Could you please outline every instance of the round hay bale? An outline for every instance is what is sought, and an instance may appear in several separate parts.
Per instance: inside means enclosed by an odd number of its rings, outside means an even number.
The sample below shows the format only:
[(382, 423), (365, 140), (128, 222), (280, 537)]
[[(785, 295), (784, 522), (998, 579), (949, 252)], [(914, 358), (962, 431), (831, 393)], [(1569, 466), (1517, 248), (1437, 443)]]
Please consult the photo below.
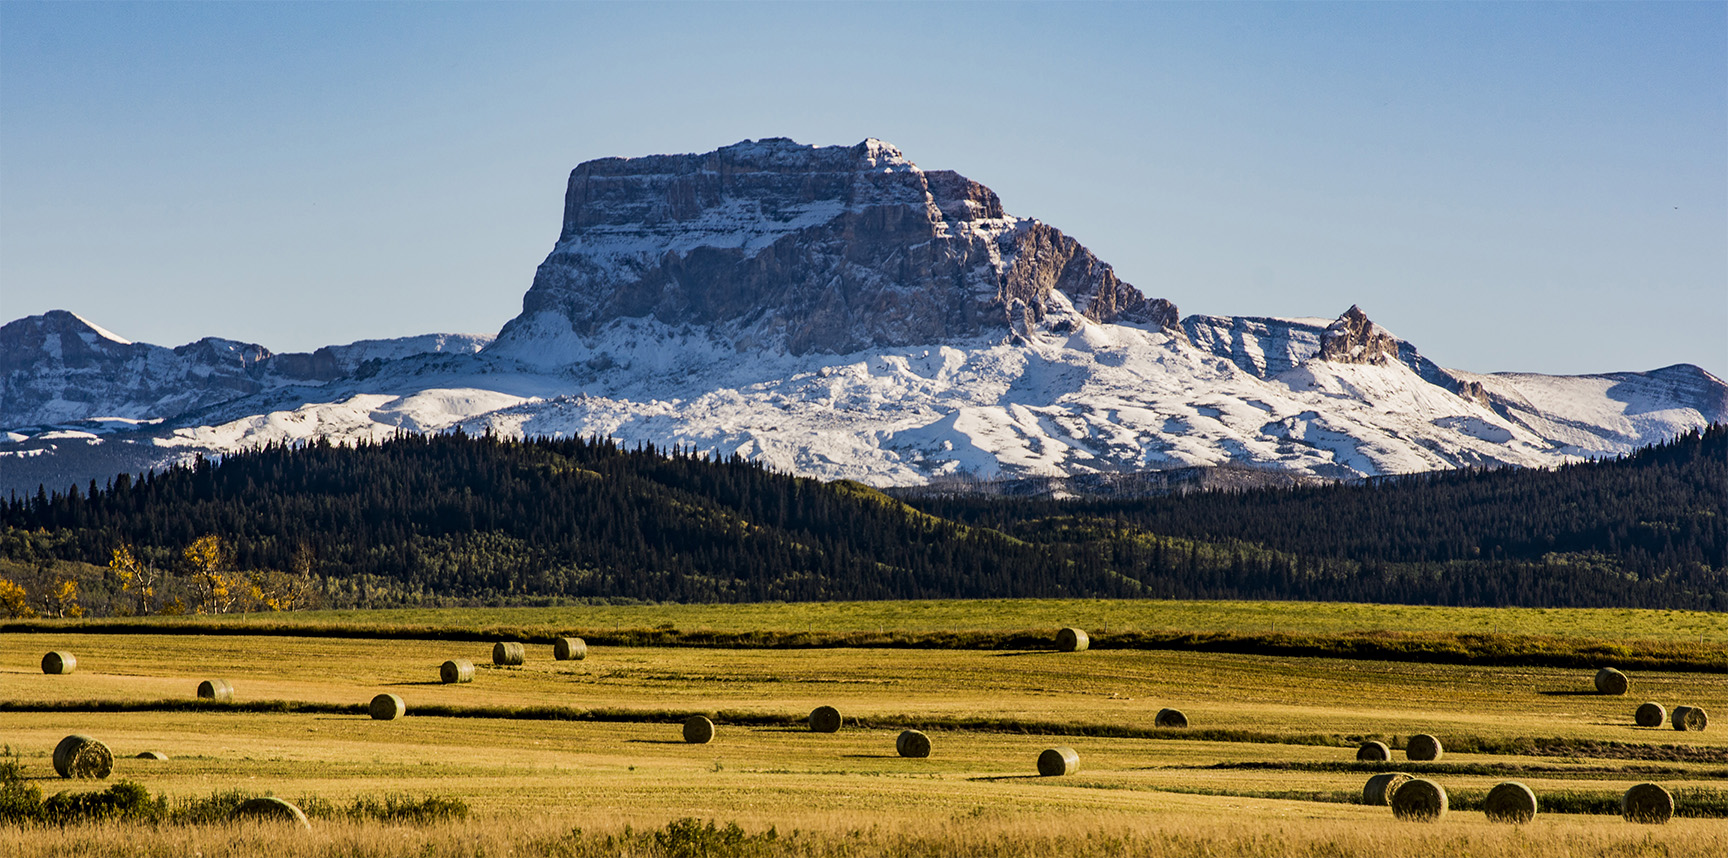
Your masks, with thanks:
[(706, 717), (698, 715), (692, 715), (683, 722), (683, 738), (686, 743), (697, 744), (707, 744), (714, 738), (715, 730), (713, 722)]
[(1396, 818), (1412, 821), (1430, 822), (1439, 820), (1448, 811), (1448, 797), (1443, 787), (1432, 781), (1421, 778), (1411, 778), (1400, 785), (1392, 792), (1390, 804)]
[(587, 653), (587, 646), (583, 638), (560, 637), (555, 640), (553, 645), (554, 651), (555, 660), (584, 660)]
[(811, 712), (807, 720), (809, 728), (812, 732), (825, 733), (835, 733), (842, 727), (842, 716), (834, 706), (819, 706)]
[(245, 801), (234, 810), (232, 818), (238, 820), (255, 820), (266, 822), (287, 823), (308, 831), (312, 827), (304, 812), (294, 804), (276, 797), (257, 797)]
[(1040, 776), (1060, 776), (1072, 774), (1078, 770), (1079, 762), (1078, 754), (1071, 747), (1059, 746), (1044, 750), (1037, 759), (1037, 766)]
[(394, 694), (384, 693), (374, 697), (370, 703), (368, 709), (371, 718), (375, 720), (394, 720), (405, 715), (406, 710), (405, 703), (402, 698)]
[(1409, 774), (1398, 772), (1375, 774), (1368, 780), (1363, 789), (1363, 801), (1364, 805), (1385, 807), (1390, 805), (1391, 797), (1398, 787), (1413, 777)]
[(494, 645), (493, 652), (493, 661), (495, 665), (506, 666), (517, 666), (525, 663), (525, 646), (519, 642), (499, 642)]
[(1172, 708), (1163, 708), (1155, 715), (1155, 726), (1169, 728), (1185, 728), (1189, 726), (1188, 718), (1180, 711)]
[(233, 701), (233, 687), (229, 681), (220, 679), (202, 681), (197, 687), (196, 696), (201, 699), (208, 699), (218, 701)]
[(43, 673), (51, 675), (61, 675), (74, 673), (77, 661), (74, 655), (65, 651), (50, 651), (43, 656), (41, 665)]
[(59, 742), (53, 754), (53, 766), (57, 773), (63, 778), (81, 778), (106, 779), (113, 770), (113, 756), (109, 748), (100, 741), (85, 735), (74, 734), (66, 737)]
[(1629, 688), (1629, 681), (1625, 674), (1615, 668), (1602, 668), (1595, 674), (1594, 683), (1598, 694), (1613, 695), (1625, 695)]
[(1391, 751), (1387, 743), (1376, 741), (1368, 741), (1361, 744), (1356, 755), (1357, 761), (1380, 762), (1391, 760)]
[(1089, 648), (1089, 636), (1085, 631), (1077, 628), (1061, 628), (1057, 634), (1056, 639), (1056, 646), (1059, 651), (1066, 652), (1075, 652), (1084, 651)]
[(1407, 744), (1406, 751), (1407, 759), (1413, 761), (1432, 761), (1440, 759), (1444, 753), (1442, 743), (1435, 737), (1428, 734), (1418, 734), (1411, 737)]
[(446, 684), (467, 683), (473, 681), (475, 669), (473, 663), (467, 660), (448, 660), (440, 666), (440, 678), (442, 683)]
[(1621, 801), (1621, 813), (1627, 821), (1638, 823), (1657, 824), (1667, 823), (1674, 813), (1674, 802), (1670, 793), (1660, 785), (1646, 782), (1635, 785), (1627, 790)]
[(1708, 725), (1707, 713), (1701, 707), (1689, 706), (1677, 706), (1672, 715), (1672, 726), (1679, 731), (1704, 731)]
[(1638, 707), (1634, 715), (1635, 725), (1646, 727), (1660, 727), (1667, 721), (1668, 715), (1666, 710), (1661, 704), (1654, 702), (1645, 702)]
[(1521, 824), (1529, 822), (1537, 812), (1537, 800), (1533, 791), (1527, 786), (1518, 782), (1509, 781), (1500, 783), (1491, 789), (1484, 800), (1483, 810), (1487, 818), (1491, 821)]
[(905, 730), (897, 737), (896, 744), (897, 753), (902, 757), (915, 758), (928, 758), (931, 751), (931, 743), (929, 737), (921, 731), (913, 730)]
[(151, 750), (138, 753), (135, 757), (137, 759), (157, 761), (166, 761), (170, 759), (164, 752)]

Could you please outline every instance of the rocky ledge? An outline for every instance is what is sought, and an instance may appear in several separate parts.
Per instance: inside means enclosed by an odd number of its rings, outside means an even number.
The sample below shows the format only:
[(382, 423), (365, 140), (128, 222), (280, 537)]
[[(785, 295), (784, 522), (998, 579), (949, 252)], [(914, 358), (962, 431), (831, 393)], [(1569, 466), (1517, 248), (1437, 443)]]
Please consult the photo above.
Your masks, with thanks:
[(871, 138), (851, 147), (813, 147), (773, 138), (739, 143), (704, 154), (602, 159), (583, 163), (569, 177), (562, 234), (524, 299), (524, 313), (503, 329), (497, 349), (531, 352), (530, 341), (561, 330), (587, 337), (617, 319), (650, 317), (668, 325), (701, 325), (743, 350), (774, 347), (795, 354), (852, 352), (863, 348), (931, 343), (1040, 324), (1050, 313), (1073, 311), (1097, 322), (1138, 323), (1180, 333), (1177, 309), (1166, 300), (1147, 298), (1078, 242), (1040, 221), (1007, 215), (991, 189), (951, 171), (922, 171), (892, 145)]

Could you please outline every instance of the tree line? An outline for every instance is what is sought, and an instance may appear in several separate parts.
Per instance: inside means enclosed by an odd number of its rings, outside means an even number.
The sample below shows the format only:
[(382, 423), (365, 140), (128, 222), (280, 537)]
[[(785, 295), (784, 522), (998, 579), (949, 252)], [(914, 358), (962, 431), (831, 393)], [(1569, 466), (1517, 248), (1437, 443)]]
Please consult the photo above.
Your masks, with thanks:
[(1728, 609), (1728, 428), (1717, 426), (1618, 460), (1539, 470), (1469, 470), (1304, 489), (1196, 494), (1127, 502), (933, 498), (904, 503), (860, 484), (796, 478), (744, 460), (597, 439), (404, 434), (380, 443), (271, 445), (163, 471), (7, 500), (0, 508), (0, 564), (26, 571), (35, 604), (77, 565), (100, 613), (268, 609), (285, 607), (544, 603), (548, 600), (783, 601), (965, 597), (1116, 597), (1310, 599), (1479, 605), (1621, 606)]

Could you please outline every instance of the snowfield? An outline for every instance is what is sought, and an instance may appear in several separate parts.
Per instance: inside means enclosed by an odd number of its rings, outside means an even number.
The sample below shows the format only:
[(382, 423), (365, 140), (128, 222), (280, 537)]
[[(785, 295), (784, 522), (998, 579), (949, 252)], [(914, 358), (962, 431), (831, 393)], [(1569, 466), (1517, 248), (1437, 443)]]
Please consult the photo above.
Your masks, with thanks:
[[(1497, 464), (1541, 466), (1629, 451), (1728, 417), (1687, 403), (1723, 383), (1695, 367), (1609, 376), (1465, 375), (1494, 394), (1486, 405), (1425, 380), (1406, 363), (1344, 364), (1297, 353), (1290, 367), (1268, 375), (1261, 342), (1230, 347), (1256, 356), (1249, 369), (1166, 331), (1091, 322), (1072, 314), (1064, 332), (835, 355), (748, 354), (696, 329), (674, 329), (646, 319), (619, 320), (591, 339), (555, 331), (534, 363), (488, 354), (391, 364), (369, 379), (332, 382), (326, 399), (175, 430), (152, 443), (186, 452), (221, 453), (259, 444), (326, 437), (338, 442), (379, 441), (398, 431), (493, 433), (510, 437), (592, 435), (738, 455), (780, 469), (826, 480), (846, 478), (884, 486), (918, 485), (938, 477), (1023, 478), (1234, 464), (1342, 478)], [(1267, 336), (1288, 353), (1291, 332), (1277, 329)], [(1288, 320), (1307, 329), (1325, 320)], [(219, 410), (246, 410), (245, 401)]]

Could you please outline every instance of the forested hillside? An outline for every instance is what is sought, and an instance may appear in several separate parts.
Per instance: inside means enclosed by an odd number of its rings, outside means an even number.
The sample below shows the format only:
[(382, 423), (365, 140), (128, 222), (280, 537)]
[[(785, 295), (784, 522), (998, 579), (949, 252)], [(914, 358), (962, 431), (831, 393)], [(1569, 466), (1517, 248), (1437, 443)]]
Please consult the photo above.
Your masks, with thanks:
[[(1363, 483), (1233, 492), (1210, 492), (1111, 502), (936, 498), (912, 501), (929, 513), (1041, 542), (1073, 542), (1083, 534), (1112, 543), (1117, 563), (1131, 567), (1139, 563), (1129, 533), (1248, 544), (1303, 558), (1304, 564), (1330, 569), (1355, 567), (1365, 573), (1353, 584), (1360, 597), (1380, 601), (1431, 601), (1463, 604), (1670, 605), (1728, 608), (1728, 426), (1717, 425), (1619, 459), (1543, 469), (1469, 469), (1374, 479)], [(1282, 596), (1306, 599), (1336, 589), (1322, 582), (1304, 583), (1301, 575), (1281, 590), (1275, 580), (1264, 583)], [(1227, 586), (1228, 578), (1201, 580), (1201, 588)], [(1398, 598), (1397, 586), (1415, 586), (1411, 596)]]
[[(210, 581), (251, 585), (254, 594), (297, 585), (295, 599), (253, 598), (257, 606), (515, 603), (575, 598), (714, 601), (1061, 596), (1314, 599), (1455, 604), (1728, 608), (1728, 428), (1716, 427), (1624, 459), (1545, 470), (1465, 471), (1306, 489), (1192, 495), (1119, 503), (932, 499), (913, 507), (853, 482), (824, 483), (780, 474), (737, 459), (715, 461), (683, 450), (625, 449), (609, 441), (406, 435), (375, 446), (272, 446), (165, 472), (7, 502), (0, 510), (0, 558), (30, 592), (23, 603), (55, 607), (49, 591), (80, 575), (86, 605), (99, 614), (167, 609), (178, 586), (181, 610), (227, 610), (247, 600), (213, 598)], [(132, 581), (135, 574), (161, 582), (147, 598)]]

